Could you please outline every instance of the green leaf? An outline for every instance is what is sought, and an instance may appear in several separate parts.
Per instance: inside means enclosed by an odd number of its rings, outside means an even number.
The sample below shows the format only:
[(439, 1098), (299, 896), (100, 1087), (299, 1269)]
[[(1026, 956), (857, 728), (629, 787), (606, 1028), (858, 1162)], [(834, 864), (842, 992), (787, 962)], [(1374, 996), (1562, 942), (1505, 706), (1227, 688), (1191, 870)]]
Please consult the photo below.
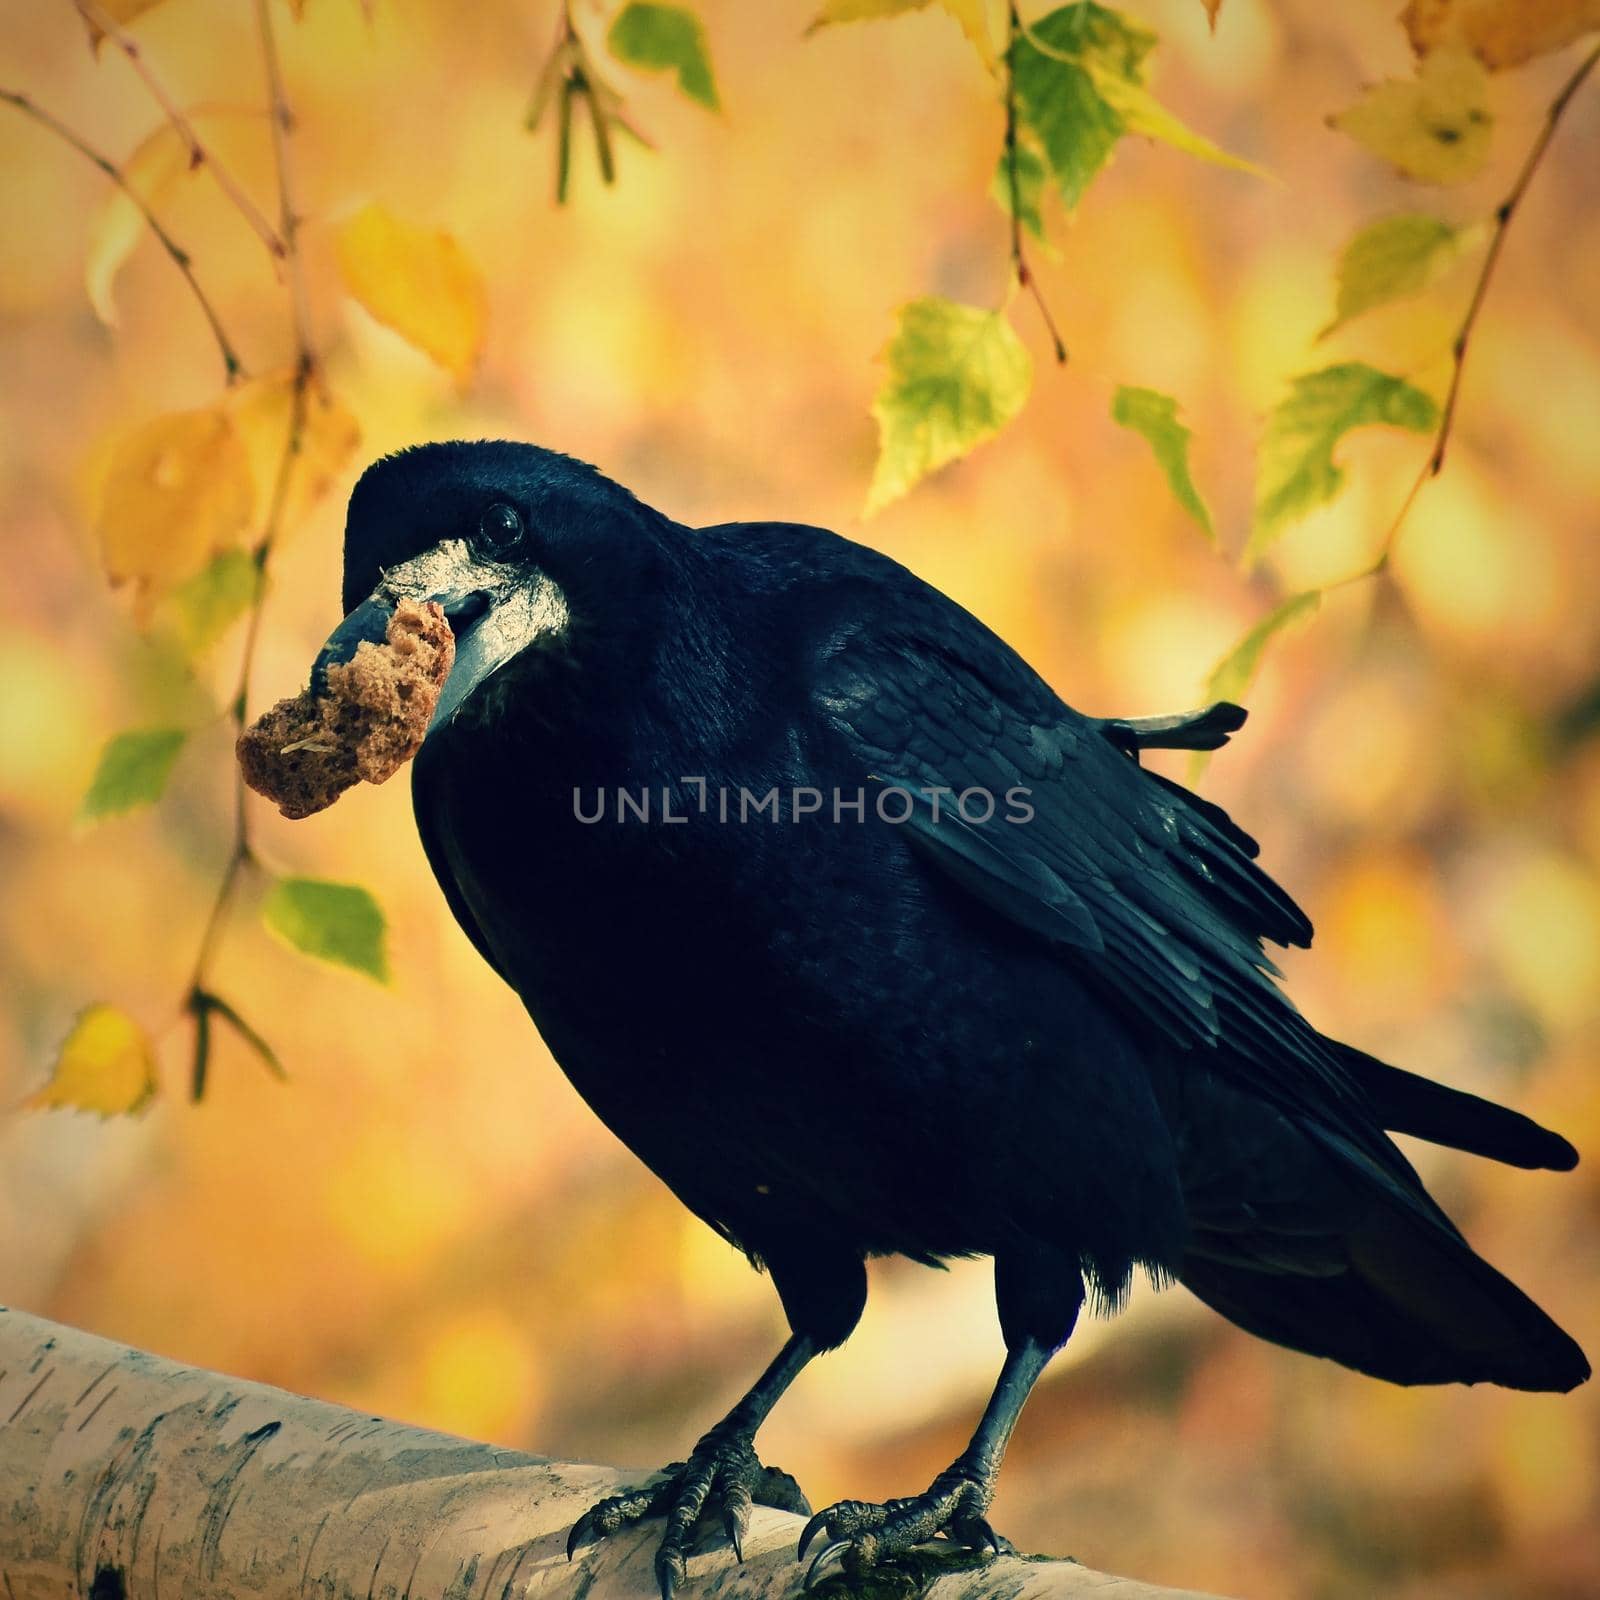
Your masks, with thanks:
[(1260, 169), (1226, 152), (1190, 128), (1157, 101), (1144, 83), (1144, 63), (1157, 36), (1112, 10), (1087, 0), (1059, 8), (1019, 34), (1013, 47), (1013, 75), (1020, 119), (1038, 138), (1068, 208), (1076, 206), (1090, 182), (1107, 163), (1118, 140), (1128, 132), (1159, 140), (1198, 158), (1258, 174)]
[(1436, 424), (1439, 409), (1431, 397), (1404, 380), (1357, 361), (1332, 366), (1294, 379), (1289, 394), (1269, 417), (1258, 461), (1255, 515), (1245, 558), (1252, 561), (1269, 548), (1291, 523), (1337, 495), (1344, 481), (1344, 470), (1334, 459), (1333, 450), (1347, 433), (1358, 427), (1382, 424), (1424, 433)]
[(1256, 677), (1266, 647), (1273, 637), (1298, 621), (1310, 617), (1320, 606), (1322, 595), (1320, 590), (1308, 590), (1289, 597), (1249, 630), (1215, 667), (1206, 682), (1204, 698), (1239, 701)]
[(102, 750), (96, 770), (80, 809), (82, 820), (94, 820), (119, 814), (156, 802), (164, 792), (175, 761), (187, 738), (187, 731), (180, 728), (139, 729), (114, 736)]
[(880, 429), (880, 453), (865, 508), (869, 515), (908, 492), (923, 476), (964, 455), (995, 434), (1021, 410), (1031, 386), (1032, 366), (1026, 349), (1002, 313), (929, 296), (901, 307), (897, 329), (885, 352), (889, 374), (872, 407)]
[(354, 969), (384, 983), (389, 981), (385, 919), (381, 909), (369, 892), (358, 886), (300, 877), (280, 878), (266, 896), (262, 912), (266, 927), (302, 953)]
[(637, 1), (624, 7), (610, 26), (606, 41), (613, 55), (624, 64), (649, 71), (675, 71), (680, 90), (690, 99), (712, 111), (720, 108), (703, 25), (694, 13), (682, 7)]
[(1178, 420), (1176, 399), (1148, 388), (1120, 386), (1112, 400), (1112, 417), (1115, 422), (1140, 434), (1150, 445), (1176, 499), (1195, 520), (1210, 539), (1215, 537), (1211, 517), (1192, 479), (1188, 458), (1191, 431)]
[[(1019, 138), (1016, 150), (1016, 183), (1017, 215), (1024, 229), (1051, 254), (1055, 254), (1046, 236), (1042, 213), (1044, 189), (1050, 175), (1043, 157), (1031, 143)], [(992, 197), (1008, 216), (1012, 210), (1012, 184), (1009, 153), (1003, 147), (991, 188)]]
[(1123, 116), (1102, 96), (1094, 69), (1138, 84), (1142, 61), (1157, 40), (1154, 34), (1133, 25), (1114, 12), (1085, 0), (1057, 9), (1017, 37), (1013, 46), (1013, 79), (1020, 116), (1038, 139), (1068, 208), (1076, 207), (1089, 183), (1109, 159), (1116, 142), (1127, 129)]
[(1361, 230), (1344, 249), (1337, 266), (1337, 296), (1335, 318), (1323, 332), (1323, 337), (1367, 311), (1424, 290), (1451, 266), (1463, 247), (1463, 233), (1437, 217), (1424, 214), (1408, 214), (1382, 219)]
[[(1256, 677), (1267, 646), (1276, 635), (1314, 614), (1321, 604), (1322, 590), (1307, 590), (1289, 597), (1251, 627), (1217, 664), (1208, 677), (1203, 693), (1206, 700), (1241, 701)], [(1191, 787), (1199, 785), (1215, 751), (1196, 750), (1190, 758), (1187, 780)]]
[(259, 572), (253, 555), (242, 548), (220, 551), (203, 570), (177, 587), (171, 594), (169, 603), (174, 626), (184, 650), (192, 656), (199, 656), (220, 640), (230, 626), (249, 609), (255, 598)]

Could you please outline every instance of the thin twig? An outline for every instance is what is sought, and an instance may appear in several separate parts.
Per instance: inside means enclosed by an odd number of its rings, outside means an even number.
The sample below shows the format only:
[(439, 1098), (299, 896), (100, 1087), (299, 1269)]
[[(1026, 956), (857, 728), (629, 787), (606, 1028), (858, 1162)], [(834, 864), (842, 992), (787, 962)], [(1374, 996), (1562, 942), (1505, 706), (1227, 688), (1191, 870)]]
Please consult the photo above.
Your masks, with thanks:
[(575, 34), (569, 5), (562, 5), (558, 14), (556, 38), (540, 70), (524, 118), (524, 126), (529, 132), (536, 131), (552, 96), (563, 83), (571, 46)]
[[(295, 122), (286, 96), (268, 0), (255, 0), (255, 9), (269, 94), (274, 158), (279, 200), (279, 225), (284, 242), (295, 350), (288, 426), (263, 529), (252, 553), (259, 577), (244, 647), (240, 680), (232, 708), (236, 723), (242, 732), (247, 715), (249, 680), (266, 588), (267, 567), (283, 522), (294, 472), (303, 447), (310, 386), (319, 380), (299, 238), (300, 219), (295, 204), (294, 176), (288, 141)], [(243, 778), (238, 780), (239, 836), (245, 837)]]
[(294, 117), (287, 98), (267, 0), (256, 0), (255, 8), (270, 99), (269, 109), (279, 204), (279, 229), (290, 286), (296, 350), (296, 380), (300, 387), (314, 375), (315, 367), (307, 291), (298, 240), (300, 219), (295, 200), (295, 186), (288, 139), (294, 128)]
[(125, 57), (187, 149), (191, 167), (206, 166), (230, 201), (260, 238), (275, 263), (285, 260), (287, 245), (231, 173), (200, 140), (190, 119), (182, 112), (146, 62), (139, 42), (95, 0), (73, 0), (74, 5), (87, 24), (111, 41)]
[(1068, 351), (1042, 291), (1029, 265), (1024, 247), (1018, 160), (1018, 121), (1015, 81), (1015, 50), (1017, 38), (1022, 26), (1015, 3), (1008, 5), (1008, 25), (1005, 80), (1005, 143), (1010, 209), (1010, 258), (1017, 284), (1031, 293), (1052, 341), (1056, 362), (1064, 365), (1068, 360)]
[(1425, 485), (1442, 471), (1457, 412), (1468, 350), (1496, 268), (1502, 254), (1507, 232), (1549, 147), (1565, 111), (1600, 60), (1600, 45), (1589, 52), (1547, 108), (1543, 126), (1528, 152), (1512, 186), (1494, 213), (1493, 233), (1466, 310), (1451, 347), (1452, 372), (1430, 453), (1407, 493), (1370, 568), (1342, 582), (1380, 572), (1388, 565), (1413, 506)]
[(206, 320), (224, 361), (226, 382), (230, 387), (245, 376), (245, 369), (226, 332), (212, 303), (198, 282), (188, 252), (176, 242), (119, 167), (65, 124), (22, 93), (0, 87), (0, 100), (10, 104), (56, 135), (87, 159), (126, 195), (188, 284)]
[(1521, 203), (1551, 143), (1562, 115), (1600, 60), (1600, 45), (1588, 53), (1547, 108), (1544, 124), (1528, 152), (1512, 186), (1494, 213), (1494, 231), (1462, 321), (1451, 346), (1452, 373), (1428, 457), (1406, 494), (1375, 556), (1357, 569), (1318, 587), (1313, 593), (1323, 595), (1371, 580), (1386, 571), (1411, 511), (1424, 486), (1442, 471), (1460, 397), (1466, 355), (1511, 221)]
[[(288, 285), (295, 352), (288, 424), (265, 518), (251, 553), (256, 581), (245, 629), (236, 688), (227, 709), (236, 735), (244, 732), (249, 716), (250, 686), (268, 587), (268, 566), (282, 526), (304, 440), (311, 386), (320, 381), (299, 242), (299, 218), (294, 201), (294, 179), (288, 139), (295, 123), (285, 90), (268, 1), (255, 0), (255, 12), (268, 88), (279, 205), (279, 230)], [(195, 1022), (195, 1044), (191, 1076), (191, 1097), (198, 1101), (204, 1092), (209, 1050), (209, 1025), (213, 1011), (226, 1016), (272, 1067), (276, 1060), (210, 989), (209, 972), (244, 872), (259, 864), (250, 839), (248, 792), (236, 765), (234, 775), (234, 840), (201, 938), (184, 1008)]]
[(558, 12), (556, 39), (541, 68), (524, 119), (525, 129), (536, 132), (551, 101), (555, 100), (556, 142), (555, 200), (564, 206), (569, 193), (574, 102), (581, 99), (588, 113), (602, 179), (608, 186), (614, 182), (616, 173), (612, 131), (615, 124), (646, 148), (654, 148), (653, 142), (627, 115), (621, 96), (600, 76), (578, 27), (571, 0), (565, 0)]
[[(248, 844), (236, 839), (227, 862), (204, 927), (191, 974), (185, 1008), (199, 1020), (200, 1011), (210, 1000), (205, 987), (235, 890), (244, 871), (255, 863)], [(197, 1076), (203, 1085), (203, 1067), (197, 1062)], [(201, 1098), (197, 1087), (193, 1098)]]

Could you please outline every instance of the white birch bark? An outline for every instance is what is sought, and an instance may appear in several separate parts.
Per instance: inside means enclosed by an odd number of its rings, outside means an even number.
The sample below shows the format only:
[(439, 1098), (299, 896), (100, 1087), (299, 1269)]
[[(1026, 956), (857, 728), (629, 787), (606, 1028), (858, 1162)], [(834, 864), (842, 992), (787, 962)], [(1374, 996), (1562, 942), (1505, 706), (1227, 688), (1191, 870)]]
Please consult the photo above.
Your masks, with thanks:
[[(13, 1310), (0, 1311), (0, 1600), (527, 1600), (655, 1600), (652, 1559), (660, 1523), (628, 1531), (569, 1564), (563, 1552), (567, 1530), (582, 1510), (624, 1478), (614, 1468), (557, 1462), (384, 1420), (268, 1387), (184, 1366)], [(1072, 1563), (1000, 1557), (969, 1570), (940, 1572), (919, 1590), (929, 1600), (1183, 1600), (1180, 1592), (1094, 1572)], [(691, 1559), (684, 1600), (778, 1600), (796, 1595), (801, 1571), (793, 1559), (800, 1518), (757, 1507), (741, 1567), (717, 1538)]]

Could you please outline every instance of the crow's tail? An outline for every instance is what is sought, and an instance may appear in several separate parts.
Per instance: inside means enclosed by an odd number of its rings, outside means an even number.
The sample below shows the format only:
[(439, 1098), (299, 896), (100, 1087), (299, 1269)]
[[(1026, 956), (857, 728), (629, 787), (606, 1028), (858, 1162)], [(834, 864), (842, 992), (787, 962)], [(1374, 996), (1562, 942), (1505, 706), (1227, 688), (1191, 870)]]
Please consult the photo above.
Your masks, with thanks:
[(1543, 1310), (1460, 1239), (1422, 1218), (1396, 1212), (1345, 1235), (1345, 1261), (1340, 1270), (1303, 1274), (1193, 1252), (1186, 1260), (1181, 1279), (1202, 1300), (1253, 1334), (1399, 1384), (1490, 1383), (1523, 1390), (1568, 1391), (1587, 1379), (1591, 1369), (1581, 1349)]
[(1409, 1135), (1522, 1168), (1570, 1171), (1578, 1162), (1578, 1153), (1566, 1139), (1519, 1113), (1488, 1100), (1389, 1065), (1354, 1048), (1331, 1040), (1324, 1042), (1367, 1095), (1384, 1129)]
[[(1192, 1228), (1179, 1277), (1200, 1299), (1255, 1335), (1400, 1384), (1488, 1382), (1524, 1390), (1569, 1390), (1589, 1377), (1589, 1364), (1575, 1342), (1516, 1285), (1479, 1257), (1428, 1195), (1402, 1154), (1385, 1140), (1347, 1137), (1329, 1123), (1285, 1113), (1212, 1078), (1190, 1093), (1184, 1183)], [(1525, 1166), (1571, 1166), (1575, 1158), (1566, 1142), (1516, 1114), (1348, 1052), (1386, 1126)]]

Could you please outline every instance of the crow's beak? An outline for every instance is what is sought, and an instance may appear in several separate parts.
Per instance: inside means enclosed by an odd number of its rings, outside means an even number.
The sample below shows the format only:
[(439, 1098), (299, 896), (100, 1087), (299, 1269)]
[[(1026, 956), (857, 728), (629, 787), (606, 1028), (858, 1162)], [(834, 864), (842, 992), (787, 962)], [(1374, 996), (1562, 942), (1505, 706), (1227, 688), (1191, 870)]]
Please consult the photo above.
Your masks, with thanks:
[[(314, 662), (311, 675), (311, 692), (320, 695), (327, 692), (327, 669), (352, 659), (362, 643), (385, 643), (388, 625), (402, 597), (381, 588), (350, 612), (328, 638)], [(473, 589), (461, 594), (439, 593), (422, 597), (440, 604), (456, 638), (458, 652), (476, 624), (487, 615), (492, 605), (492, 596), (485, 589)]]
[(382, 643), (395, 608), (403, 598), (439, 603), (456, 638), (455, 661), (430, 722), (430, 731), (449, 721), (474, 689), (537, 637), (562, 631), (567, 617), (560, 591), (540, 573), (475, 559), (461, 540), (444, 542), (411, 561), (387, 570), (374, 593), (353, 609), (330, 635), (312, 666), (311, 692), (326, 693), (328, 668), (350, 660), (363, 642)]

